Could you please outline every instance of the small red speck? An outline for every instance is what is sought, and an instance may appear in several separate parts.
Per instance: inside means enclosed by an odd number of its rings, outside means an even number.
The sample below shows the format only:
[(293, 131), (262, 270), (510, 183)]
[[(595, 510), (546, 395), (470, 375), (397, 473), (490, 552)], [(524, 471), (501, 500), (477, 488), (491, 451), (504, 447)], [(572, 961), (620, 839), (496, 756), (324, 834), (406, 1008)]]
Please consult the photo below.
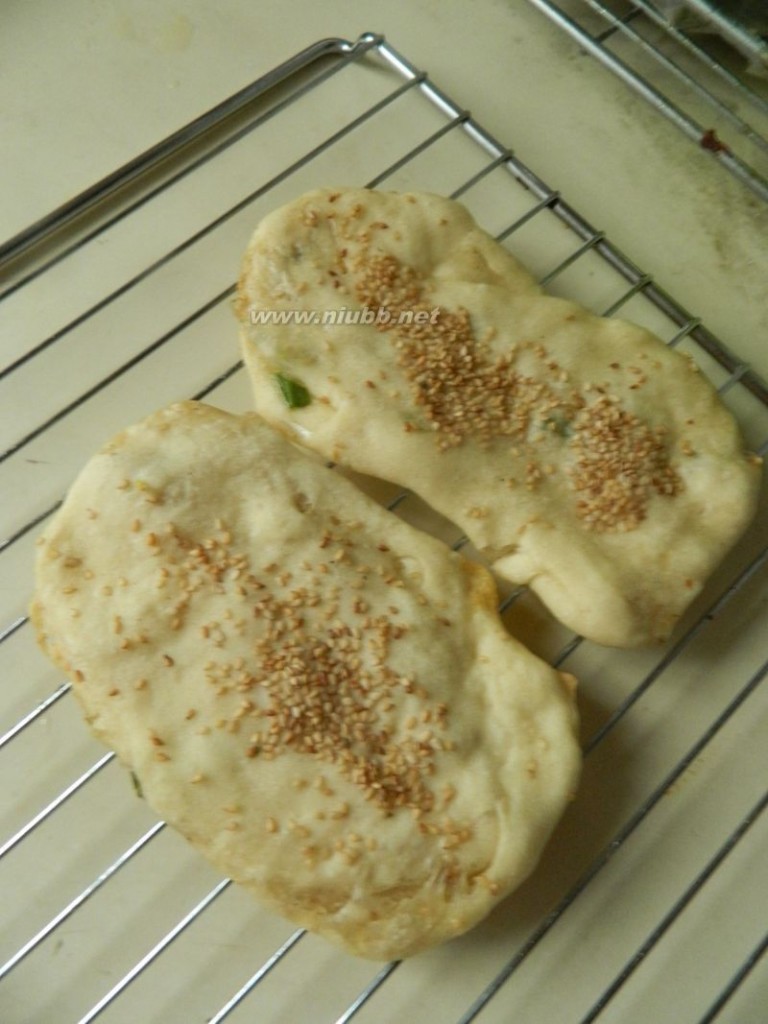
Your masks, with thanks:
[(729, 152), (729, 147), (719, 139), (714, 129), (707, 129), (703, 134), (700, 140), (700, 144), (703, 149), (713, 152)]

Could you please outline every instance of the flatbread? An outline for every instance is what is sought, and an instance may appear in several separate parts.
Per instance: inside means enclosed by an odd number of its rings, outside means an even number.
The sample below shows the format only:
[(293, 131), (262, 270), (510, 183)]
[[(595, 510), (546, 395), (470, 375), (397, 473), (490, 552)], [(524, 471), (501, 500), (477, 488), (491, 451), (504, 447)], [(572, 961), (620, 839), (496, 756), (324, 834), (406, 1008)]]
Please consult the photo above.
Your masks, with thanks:
[(756, 457), (745, 454), (734, 419), (690, 360), (633, 323), (594, 316), (573, 302), (547, 296), (508, 251), (480, 229), (461, 205), (434, 195), (330, 189), (314, 191), (263, 218), (245, 253), (236, 304), (244, 356), (252, 380), (257, 412), (300, 443), (354, 470), (405, 485), (461, 527), (499, 574), (533, 589), (556, 617), (580, 634), (607, 645), (634, 646), (663, 640), (753, 515), (760, 472)]
[(573, 680), (540, 661), (506, 633), (495, 609), (495, 588), (489, 574), (383, 509), (337, 473), (288, 443), (256, 416), (237, 417), (193, 402), (159, 412), (110, 441), (86, 466), (40, 540), (32, 617), (44, 650), (73, 682), (73, 690), (93, 730), (135, 774), (148, 803), (219, 868), (270, 907), (361, 956), (382, 960), (406, 956), (467, 930), (528, 875), (576, 786), (579, 770)]

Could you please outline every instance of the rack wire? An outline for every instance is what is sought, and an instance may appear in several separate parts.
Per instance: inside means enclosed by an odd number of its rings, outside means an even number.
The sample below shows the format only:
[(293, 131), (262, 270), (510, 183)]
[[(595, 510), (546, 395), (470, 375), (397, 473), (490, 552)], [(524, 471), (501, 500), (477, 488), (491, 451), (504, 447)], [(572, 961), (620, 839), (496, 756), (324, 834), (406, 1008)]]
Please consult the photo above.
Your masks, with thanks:
[[(693, 34), (666, 16), (661, 5), (644, 0), (528, 0), (590, 54), (676, 126), (690, 142), (709, 153), (759, 197), (768, 201), (768, 79), (751, 73), (744, 55), (727, 44), (728, 37), (750, 39), (736, 22), (721, 14), (720, 18), (730, 35)], [(755, 55), (763, 61), (766, 49), (755, 36), (753, 44)], [(696, 0), (690, 4), (710, 8)]]
[[(727, 560), (666, 649), (612, 652), (568, 634), (524, 590), (507, 593), (500, 608), (510, 628), (540, 654), (582, 679), (584, 782), (533, 878), (471, 934), (414, 960), (378, 966), (355, 960), (265, 912), (214, 873), (138, 799), (114, 759), (86, 735), (68, 689), (36, 651), (26, 614), (34, 541), (84, 460), (110, 434), (169, 401), (192, 396), (237, 411), (250, 407), (248, 385), (234, 346), (234, 322), (228, 307), (240, 252), (261, 214), (308, 187), (333, 182), (427, 189), (461, 198), (482, 224), (526, 262), (552, 292), (577, 299), (597, 312), (633, 318), (692, 356), (715, 382), (755, 451), (768, 451), (768, 389), (761, 377), (573, 208), (514, 153), (380, 36), (365, 34), (355, 42), (324, 39), (0, 247), (2, 314), (9, 344), (0, 384), (7, 410), (0, 475), (4, 492), (0, 632), (0, 753), (7, 797), (0, 854), (4, 926), (0, 942), (0, 1013), (7, 1024), (162, 1021), (168, 1024), (239, 1021), (383, 1024), (404, 1018), (465, 1024), (515, 1019), (547, 1022), (756, 1021), (765, 1002), (765, 922), (768, 916), (765, 726), (768, 698), (764, 619), (768, 558), (764, 513)], [(371, 481), (371, 490), (404, 519), (434, 527), (416, 498)], [(459, 532), (433, 527), (450, 545), (461, 547)]]

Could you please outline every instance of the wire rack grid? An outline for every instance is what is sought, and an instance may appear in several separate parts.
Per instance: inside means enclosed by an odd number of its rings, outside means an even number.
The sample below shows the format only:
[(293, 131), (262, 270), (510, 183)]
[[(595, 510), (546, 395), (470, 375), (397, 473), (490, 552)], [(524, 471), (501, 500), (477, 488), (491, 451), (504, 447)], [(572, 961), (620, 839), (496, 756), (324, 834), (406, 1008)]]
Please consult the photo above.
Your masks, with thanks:
[[(764, 381), (512, 152), (382, 38), (368, 33), (355, 41), (323, 40), (2, 246), (4, 347), (0, 386), (6, 410), (0, 472), (4, 492), (0, 637), (0, 756), (5, 779), (0, 856), (4, 926), (0, 938), (0, 1013), (7, 1024), (240, 1021), (384, 1024), (406, 1017), (459, 1024), (517, 1019), (536, 1022), (757, 1021), (764, 1000), (767, 903), (764, 729), (768, 703), (764, 616), (768, 554), (764, 512), (719, 571), (666, 649), (616, 653), (580, 640), (552, 621), (527, 591), (504, 593), (501, 609), (508, 626), (538, 653), (581, 678), (584, 782), (532, 879), (468, 936), (412, 960), (379, 966), (353, 959), (262, 910), (208, 867), (137, 798), (124, 771), (86, 733), (64, 683), (37, 651), (26, 614), (35, 539), (91, 451), (115, 432), (170, 401), (195, 396), (236, 412), (250, 407), (249, 388), (237, 356), (230, 300), (240, 254), (259, 216), (309, 187), (334, 183), (425, 189), (457, 197), (555, 293), (577, 299), (596, 312), (633, 318), (692, 356), (713, 380), (757, 452), (768, 449), (768, 393)], [(434, 519), (415, 497), (376, 481), (359, 481), (398, 515), (461, 548), (460, 533)]]
[[(768, 75), (763, 67), (762, 77), (752, 73), (745, 57), (716, 34), (691, 33), (666, 16), (661, 5), (645, 0), (529, 0), (590, 54), (673, 123), (692, 144), (706, 151), (759, 197), (768, 201)], [(725, 18), (735, 33), (739, 26)]]

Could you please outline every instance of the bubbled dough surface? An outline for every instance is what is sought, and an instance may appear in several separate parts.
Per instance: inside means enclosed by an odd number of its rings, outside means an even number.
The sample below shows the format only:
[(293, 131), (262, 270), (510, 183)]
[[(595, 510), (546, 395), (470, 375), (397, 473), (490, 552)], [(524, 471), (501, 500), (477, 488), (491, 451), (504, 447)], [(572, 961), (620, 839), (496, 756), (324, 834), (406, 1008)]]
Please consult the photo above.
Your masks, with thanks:
[[(295, 448), (255, 416), (239, 417), (186, 402), (163, 411), (119, 435), (88, 463), (40, 542), (33, 617), (43, 648), (73, 681), (75, 695), (94, 731), (136, 773), (148, 803), (224, 872), (250, 889), (267, 905), (362, 956), (381, 959), (408, 955), (470, 928), (528, 874), (577, 783), (579, 764), (572, 685), (511, 638), (498, 620), (491, 577), (375, 505), (339, 476)], [(340, 642), (328, 629), (363, 626), (367, 615), (406, 629), (390, 643), (384, 663), (397, 681), (375, 725), (400, 740), (431, 730), (431, 745), (449, 743), (432, 757), (434, 774), (421, 776), (435, 796), (435, 807), (418, 818), (405, 806), (388, 813), (334, 764), (286, 745), (271, 759), (247, 755), (251, 732), (266, 723), (243, 709), (243, 699), (263, 708), (264, 660), (253, 653), (267, 626), (252, 607), (267, 594), (282, 600), (303, 584), (319, 599), (305, 604), (290, 636)], [(179, 614), (178, 564), (196, 543), (239, 564), (200, 585)], [(360, 655), (378, 688), (371, 644)], [(210, 681), (223, 665), (228, 692)], [(445, 727), (436, 724), (440, 704), (445, 705)]]
[[(632, 646), (663, 640), (753, 515), (759, 474), (755, 459), (745, 456), (734, 420), (693, 364), (643, 329), (622, 320), (598, 318), (572, 302), (545, 295), (524, 268), (477, 225), (461, 205), (434, 195), (327, 189), (309, 193), (266, 217), (256, 230), (244, 258), (236, 309), (241, 322), (241, 342), (259, 413), (305, 445), (352, 468), (406, 485), (459, 525), (503, 577), (530, 585), (557, 618), (579, 633), (607, 645)], [(666, 430), (671, 465), (683, 484), (674, 498), (651, 495), (644, 521), (628, 532), (593, 532), (575, 512), (575, 496), (565, 474), (573, 458), (562, 438), (553, 433), (519, 445), (505, 438), (482, 449), (473, 439), (440, 452), (432, 430), (424, 429), (405, 374), (397, 364), (390, 334), (371, 325), (251, 325), (249, 309), (333, 310), (358, 306), (353, 272), (338, 274), (339, 250), (344, 249), (347, 262), (368, 254), (388, 254), (419, 273), (428, 291), (427, 305), (469, 309), (476, 337), (496, 332), (487, 345), (495, 358), (517, 345), (516, 368), (538, 379), (551, 381), (550, 359), (568, 375), (568, 388), (600, 387), (648, 425)], [(307, 408), (291, 410), (284, 404), (272, 379), (276, 371), (301, 380), (315, 398)], [(525, 487), (526, 465), (532, 458), (556, 471), (530, 491)], [(600, 393), (585, 391), (590, 401)]]

